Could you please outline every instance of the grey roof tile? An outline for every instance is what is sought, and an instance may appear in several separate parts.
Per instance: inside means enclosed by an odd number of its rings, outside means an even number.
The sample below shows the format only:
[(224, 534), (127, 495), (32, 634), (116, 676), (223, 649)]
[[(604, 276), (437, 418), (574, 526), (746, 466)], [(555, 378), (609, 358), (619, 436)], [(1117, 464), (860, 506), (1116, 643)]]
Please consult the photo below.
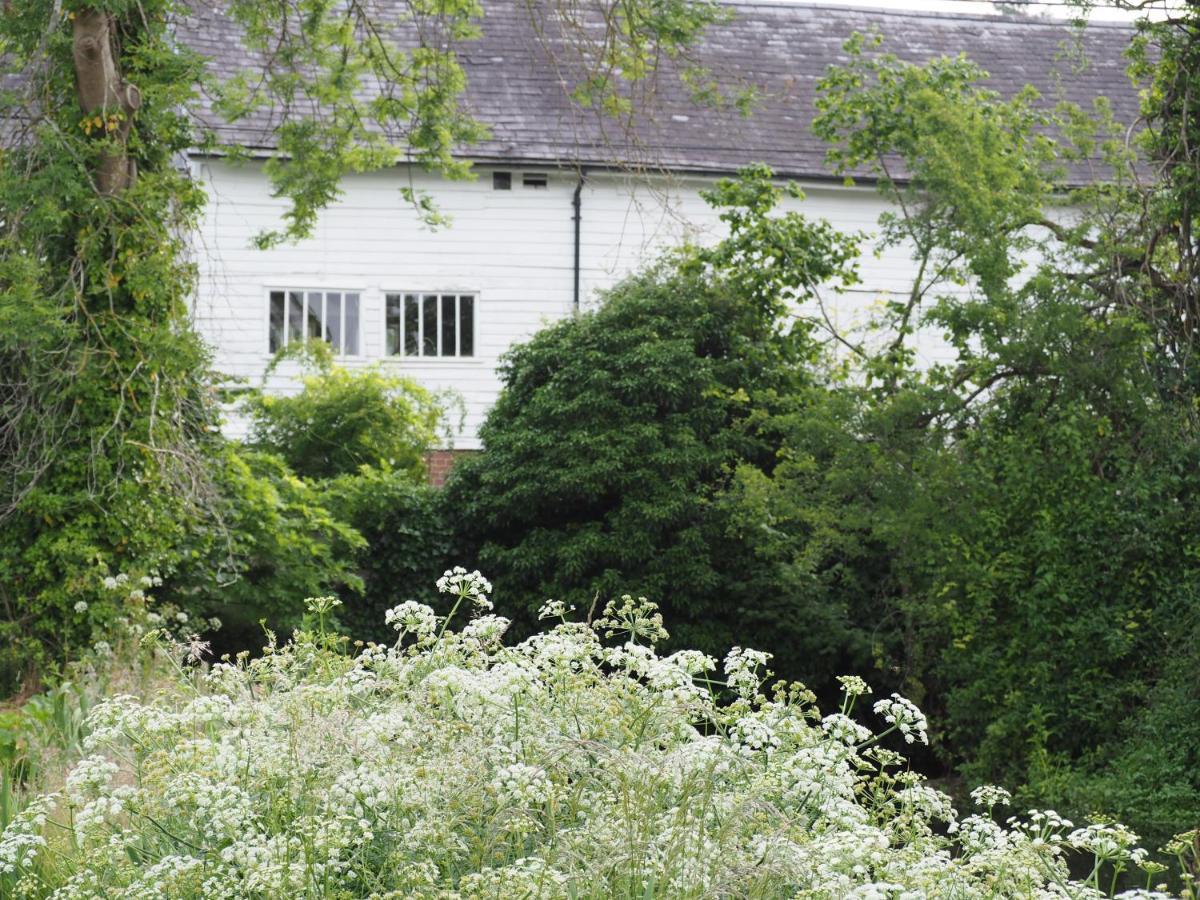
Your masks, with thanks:
[[(1119, 121), (1134, 121), (1138, 99), (1125, 73), (1123, 54), (1133, 33), (1128, 26), (1094, 22), (1080, 37), (1089, 64), (1077, 71), (1063, 49), (1077, 39), (1075, 31), (1063, 21), (801, 4), (729, 2), (733, 21), (712, 28), (696, 55), (719, 78), (760, 90), (763, 99), (748, 118), (731, 109), (697, 106), (675, 79), (663, 79), (653, 114), (642, 115), (630, 130), (575, 105), (530, 23), (527, 0), (484, 0), (483, 38), (460, 45), (458, 51), (469, 81), (464, 107), (491, 128), (491, 138), (461, 151), (479, 161), (512, 164), (636, 165), (685, 171), (726, 172), (758, 160), (791, 177), (827, 177), (823, 145), (811, 132), (816, 83), (830, 65), (844, 59), (842, 44), (853, 32), (878, 28), (884, 36), (884, 48), (911, 62), (964, 52), (990, 74), (989, 87), (1009, 96), (1029, 82), (1041, 91), (1048, 106), (1061, 99), (1089, 105), (1096, 96), (1108, 96)], [(210, 0), (210, 6), (197, 4), (178, 32), (183, 42), (210, 57), (220, 75), (254, 65), (254, 57), (240, 45), (236, 27), (220, 10), (220, 0)], [(220, 138), (262, 151), (272, 149), (270, 116), (259, 112), (245, 121), (216, 124)], [(374, 0), (377, 10), (393, 6), (397, 16), (405, 6), (403, 0)]]

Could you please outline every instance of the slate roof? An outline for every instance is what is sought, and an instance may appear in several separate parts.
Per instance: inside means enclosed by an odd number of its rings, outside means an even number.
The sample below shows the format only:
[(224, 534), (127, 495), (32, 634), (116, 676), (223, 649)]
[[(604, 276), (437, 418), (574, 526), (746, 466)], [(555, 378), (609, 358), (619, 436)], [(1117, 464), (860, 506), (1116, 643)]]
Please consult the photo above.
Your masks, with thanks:
[[(1040, 89), (1049, 105), (1062, 98), (1087, 105), (1099, 94), (1111, 99), (1118, 121), (1133, 122), (1138, 99), (1127, 78), (1123, 56), (1133, 30), (1122, 24), (1093, 23), (1082, 34), (1087, 66), (1080, 72), (1063, 50), (1079, 38), (1063, 21), (1024, 18), (780, 3), (730, 2), (733, 21), (712, 27), (697, 55), (720, 78), (757, 88), (763, 97), (750, 116), (694, 104), (674, 79), (665, 79), (652, 116), (642, 117), (631, 132), (569, 101), (570, 80), (561, 78), (531, 25), (526, 0), (484, 0), (483, 38), (460, 45), (459, 55), (468, 77), (465, 107), (491, 128), (491, 139), (462, 150), (462, 155), (481, 162), (514, 165), (645, 165), (687, 172), (729, 172), (751, 162), (767, 162), (781, 175), (803, 178), (827, 177), (823, 146), (811, 132), (815, 85), (828, 66), (844, 59), (842, 45), (852, 32), (878, 28), (884, 36), (884, 49), (914, 62), (964, 52), (990, 74), (989, 86), (1008, 96), (1028, 83)], [(212, 10), (194, 13), (180, 28), (182, 42), (211, 57), (219, 73), (229, 73), (252, 63), (228, 18)], [(220, 138), (264, 152), (273, 147), (267, 116), (259, 115), (245, 122), (217, 125)], [(377, 0), (377, 5), (401, 7), (403, 0)]]

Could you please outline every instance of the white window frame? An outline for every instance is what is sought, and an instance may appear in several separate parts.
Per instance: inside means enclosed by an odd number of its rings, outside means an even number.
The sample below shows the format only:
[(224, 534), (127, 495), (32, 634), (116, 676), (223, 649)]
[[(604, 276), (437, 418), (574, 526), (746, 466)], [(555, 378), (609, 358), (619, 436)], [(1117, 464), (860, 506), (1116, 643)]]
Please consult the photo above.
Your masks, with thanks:
[(322, 328), (326, 327), (324, 316), (328, 293), (339, 293), (342, 298), (339, 316), (339, 329), (342, 347), (346, 346), (346, 304), (345, 299), (347, 294), (357, 295), (359, 308), (357, 331), (357, 342), (358, 350), (357, 354), (335, 353), (333, 358), (341, 360), (360, 360), (367, 357), (363, 328), (365, 318), (367, 290), (334, 286), (321, 287), (317, 286), (304, 287), (295, 285), (288, 287), (275, 285), (264, 288), (265, 324), (264, 342), (268, 359), (274, 355), (270, 349), (271, 339), (271, 294), (280, 292), (284, 293), (283, 345), (278, 349), (283, 350), (290, 345), (289, 324), (289, 294), (298, 292), (304, 295), (301, 318), (304, 343), (309, 341), (307, 332), (309, 293), (320, 293), (322, 298)]
[[(400, 362), (415, 362), (441, 364), (463, 363), (470, 364), (480, 360), (480, 322), (481, 292), (476, 290), (447, 288), (418, 290), (410, 288), (401, 290), (387, 289), (382, 291), (381, 311), (384, 359)], [(417, 320), (418, 327), (417, 346), (421, 352), (424, 346), (424, 304), (426, 296), (437, 296), (437, 347), (441, 350), (442, 330), (442, 297), (451, 295), (455, 296), (455, 355), (450, 356), (439, 353), (429, 355), (419, 352), (415, 355), (404, 352), (406, 332), (405, 327), (405, 297), (414, 295), (421, 300)], [(469, 356), (461, 356), (461, 302), (464, 295), (473, 298), (471, 318), (474, 343), (473, 353)], [(399, 331), (398, 340), (399, 352), (392, 354), (387, 344), (388, 310), (388, 297), (400, 297)]]

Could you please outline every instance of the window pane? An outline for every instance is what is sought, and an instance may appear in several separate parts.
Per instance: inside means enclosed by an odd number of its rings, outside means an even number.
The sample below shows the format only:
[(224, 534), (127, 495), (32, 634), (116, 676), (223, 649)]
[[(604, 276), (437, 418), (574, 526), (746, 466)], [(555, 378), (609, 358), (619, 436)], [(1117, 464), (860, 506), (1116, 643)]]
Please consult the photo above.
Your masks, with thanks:
[(404, 331), (404, 354), (408, 356), (415, 356), (419, 354), (420, 300), (416, 295), (409, 294), (405, 296)]
[(306, 316), (306, 338), (312, 340), (320, 340), (323, 336), (322, 320), (323, 322), (322, 294), (318, 292), (310, 292), (307, 296), (308, 300)]
[(346, 293), (344, 299), (344, 346), (342, 352), (346, 355), (359, 355), (359, 295), (355, 293)]
[(269, 321), (269, 352), (274, 353), (281, 349), (286, 344), (285, 319), (285, 294), (281, 291), (271, 291), (270, 296)]
[(456, 302), (457, 298), (453, 295), (443, 295), (441, 299), (441, 348), (443, 356), (456, 356)]
[(459, 352), (461, 356), (474, 356), (474, 297), (465, 295), (459, 298), (460, 325), (459, 342)]
[(401, 338), (401, 316), (402, 296), (397, 294), (387, 294), (385, 298), (385, 355), (399, 355), (402, 349)]
[(303, 340), (303, 318), (304, 296), (302, 292), (292, 290), (288, 295), (288, 342)]
[(341, 293), (330, 293), (326, 295), (325, 320), (325, 338), (330, 344), (334, 353), (338, 354), (342, 352)]
[(423, 299), (423, 331), (422, 356), (438, 356), (438, 297), (434, 295), (425, 295)]

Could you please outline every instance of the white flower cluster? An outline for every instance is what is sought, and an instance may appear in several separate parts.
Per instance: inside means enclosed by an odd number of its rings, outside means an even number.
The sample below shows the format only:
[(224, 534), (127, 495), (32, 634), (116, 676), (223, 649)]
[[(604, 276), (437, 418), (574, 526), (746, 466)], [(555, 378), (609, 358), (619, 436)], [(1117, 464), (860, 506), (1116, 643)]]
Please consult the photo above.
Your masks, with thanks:
[(467, 572), (465, 568), (458, 566), (445, 572), (435, 583), (439, 591), (469, 602), (478, 609), (489, 610), (494, 607), (488, 596), (492, 593), (492, 584), (477, 571)]
[(491, 790), (505, 802), (522, 806), (532, 806), (545, 803), (552, 797), (553, 787), (545, 772), (537, 767), (518, 762), (499, 768), (490, 784)]
[(474, 640), (486, 645), (498, 644), (511, 624), (510, 620), (502, 616), (488, 614), (477, 617), (464, 627), (461, 633), (467, 639)]
[(837, 678), (847, 696), (852, 697), (861, 696), (872, 692), (871, 688), (864, 679), (859, 676), (851, 675), (844, 675)]
[(973, 789), (970, 793), (971, 798), (976, 805), (985, 809), (991, 809), (997, 806), (1009, 806), (1012, 801), (1012, 794), (1005, 789), (994, 785), (983, 785)]
[(108, 786), (119, 770), (117, 764), (103, 756), (90, 756), (81, 760), (67, 777), (64, 790), (69, 801), (76, 805), (82, 805), (99, 794), (102, 790)]
[(875, 713), (880, 716), (894, 729), (899, 731), (907, 743), (918, 741), (928, 745), (928, 726), (925, 716), (917, 706), (894, 692), (889, 698), (877, 701), (873, 708)]
[[(724, 679), (709, 680), (718, 663), (692, 650), (661, 656), (643, 640), (662, 629), (656, 612), (641, 600), (620, 601), (598, 628), (566, 621), (513, 647), (500, 643), (508, 620), (490, 614), (437, 636), (442, 621), (424, 604), (404, 603), (386, 613), (392, 628), (421, 640), (365, 648), (354, 659), (303, 636), (256, 659), (216, 664), (203, 679), (181, 672), (178, 688), (147, 699), (117, 695), (96, 706), (90, 717), (89, 756), (75, 765), (60, 791), (28, 802), (0, 835), (0, 897), (93, 900), (110, 897), (245, 900), (252, 898), (753, 897), (1089, 900), (1105, 896), (1113, 871), (1153, 871), (1131, 832), (1111, 823), (1077, 827), (1049, 811), (1034, 811), (1003, 826), (989, 812), (1011, 799), (999, 787), (978, 788), (973, 799), (988, 812), (959, 820), (949, 798), (906, 770), (903, 758), (878, 742), (892, 731), (910, 742), (926, 740), (926, 721), (914, 705), (895, 695), (874, 705), (888, 726), (875, 733), (844, 710), (822, 717), (806, 691), (762, 695), (768, 654), (736, 647), (724, 660)], [(482, 610), (490, 585), (478, 574), (454, 569), (444, 579), (444, 590)], [(849, 698), (867, 693), (865, 682), (842, 680)], [(604, 646), (603, 633), (611, 628), (625, 636), (618, 646)], [(1094, 873), (1087, 883), (1071, 881), (1071, 871)], [(1146, 889), (1125, 897), (1162, 898)]]
[(756, 693), (768, 674), (762, 671), (771, 657), (770, 653), (749, 649), (734, 647), (728, 653), (722, 666), (727, 677), (728, 687), (744, 698), (752, 698)]
[(56, 798), (51, 795), (35, 799), (16, 816), (0, 836), (0, 887), (4, 887), (2, 876), (15, 874), (33, 869), (37, 858), (47, 845), (43, 832)]
[(1103, 861), (1127, 860), (1139, 866), (1147, 858), (1147, 851), (1137, 846), (1139, 839), (1138, 835), (1118, 823), (1095, 823), (1083, 828), (1074, 830), (1067, 837), (1067, 843), (1072, 847), (1090, 854)]
[(623, 595), (619, 601), (611, 601), (606, 604), (602, 617), (597, 620), (595, 624), (607, 638), (626, 634), (633, 642), (644, 641), (650, 645), (670, 637), (664, 626), (662, 615), (656, 605), (643, 597), (635, 599), (630, 595)]
[(437, 627), (437, 617), (432, 607), (413, 601), (406, 601), (385, 612), (385, 623), (391, 626), (402, 635), (411, 634), (423, 637), (433, 634)]
[(539, 620), (544, 620), (550, 618), (555, 618), (564, 619), (567, 615), (575, 610), (574, 605), (568, 607), (563, 601), (553, 600), (549, 600), (541, 606), (538, 613)]
[(823, 729), (828, 735), (841, 742), (852, 745), (860, 744), (870, 740), (873, 736), (871, 730), (842, 713), (836, 713), (825, 716), (821, 723)]

